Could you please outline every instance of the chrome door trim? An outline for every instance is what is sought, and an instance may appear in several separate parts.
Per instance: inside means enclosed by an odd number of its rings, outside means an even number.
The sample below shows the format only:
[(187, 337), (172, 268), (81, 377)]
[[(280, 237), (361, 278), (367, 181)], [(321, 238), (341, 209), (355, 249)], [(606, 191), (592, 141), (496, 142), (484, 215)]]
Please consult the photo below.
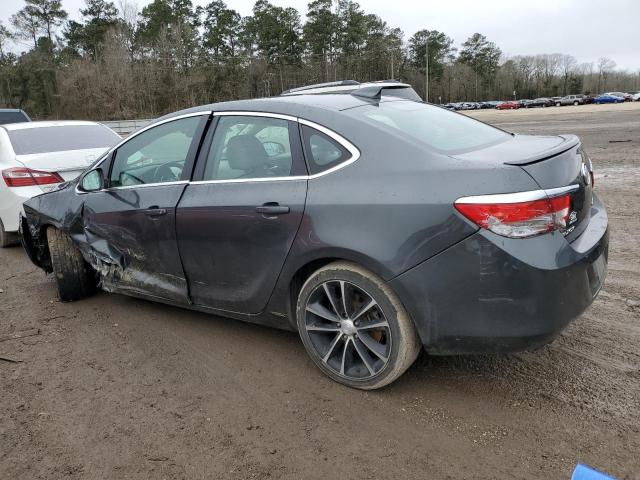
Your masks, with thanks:
[(358, 148), (339, 134), (328, 128), (316, 123), (302, 118), (286, 115), (266, 112), (244, 111), (225, 111), (221, 112), (214, 112), (213, 116), (252, 116), (272, 118), (292, 121), (315, 129), (328, 136), (345, 148), (352, 155), (347, 160), (329, 169), (315, 174), (309, 175), (281, 177), (270, 177), (239, 179), (217, 180), (209, 180), (191, 181), (190, 184), (198, 185), (205, 184), (244, 183), (249, 183), (271, 181), (294, 181), (315, 179), (330, 174), (347, 166), (359, 159), (361, 154)]
[(101, 161), (97, 163), (90, 169), (85, 171), (78, 177), (78, 181), (75, 187), (75, 192), (78, 194), (83, 194), (108, 191), (120, 189), (127, 189), (137, 187), (152, 186), (181, 183), (188, 183), (188, 181), (170, 182), (165, 182), (118, 187), (112, 187), (108, 189), (97, 190), (93, 192), (88, 192), (78, 189), (85, 175), (99, 167), (110, 154), (128, 141), (140, 134), (154, 127), (173, 121), (191, 117), (211, 115), (212, 111), (208, 110), (183, 114), (172, 117), (152, 123), (131, 134), (116, 145), (104, 153)]
[(456, 200), (455, 204), (496, 204), (519, 203), (528, 202), (556, 197), (579, 189), (579, 184), (550, 189), (543, 189), (531, 191), (519, 192), (503, 194), (494, 194), (463, 197)]
[(264, 112), (244, 111), (220, 111), (212, 113), (215, 116), (244, 116), (261, 117), (265, 117), (272, 118), (297, 122), (298, 120), (296, 117), (288, 115), (273, 113)]
[[(179, 184), (191, 184), (196, 185), (211, 184), (258, 183), (270, 181), (296, 181), (316, 179), (337, 171), (357, 161), (361, 155), (360, 151), (356, 146), (336, 132), (320, 124), (298, 117), (275, 113), (252, 111), (222, 111), (218, 112), (208, 111), (200, 111), (176, 116), (148, 125), (137, 131), (112, 148), (104, 154), (105, 159), (112, 152), (132, 138), (156, 126), (172, 121), (195, 116), (212, 115), (217, 117), (228, 116), (251, 116), (273, 118), (295, 122), (315, 129), (331, 138), (345, 148), (352, 155), (347, 160), (329, 169), (315, 174), (281, 177), (268, 177), (239, 179), (217, 180), (183, 181), (155, 183), (115, 187), (99, 190), (97, 192), (114, 191), (122, 189), (142, 188), (152, 186)], [(84, 192), (78, 188), (84, 176), (89, 170), (80, 176), (75, 189), (77, 194), (85, 194), (94, 192)], [(101, 162), (96, 164), (92, 170), (100, 166)]]

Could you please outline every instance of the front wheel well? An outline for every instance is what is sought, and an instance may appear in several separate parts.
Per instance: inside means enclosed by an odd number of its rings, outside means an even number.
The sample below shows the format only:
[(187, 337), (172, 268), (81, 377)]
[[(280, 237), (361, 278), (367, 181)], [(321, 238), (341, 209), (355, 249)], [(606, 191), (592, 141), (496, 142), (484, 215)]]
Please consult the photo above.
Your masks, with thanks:
[(38, 231), (37, 238), (31, 237), (32, 248), (35, 249), (37, 258), (42, 268), (48, 273), (52, 273), (53, 271), (51, 260), (51, 256), (49, 248), (48, 237), (48, 232), (50, 228), (57, 228), (50, 224), (44, 224), (39, 227)]

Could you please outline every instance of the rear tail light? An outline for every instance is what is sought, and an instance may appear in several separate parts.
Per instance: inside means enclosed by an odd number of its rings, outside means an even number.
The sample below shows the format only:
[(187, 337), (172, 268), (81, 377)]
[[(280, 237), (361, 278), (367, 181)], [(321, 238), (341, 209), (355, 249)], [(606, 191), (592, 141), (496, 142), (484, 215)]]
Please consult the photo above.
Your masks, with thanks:
[(7, 169), (2, 171), (2, 176), (5, 182), (8, 187), (14, 187), (35, 186), (61, 183), (64, 181), (58, 173), (41, 171), (18, 167)]
[[(459, 212), (474, 223), (499, 235), (512, 238), (524, 238), (566, 228), (569, 216), (571, 204), (571, 197), (568, 193), (550, 197), (543, 191), (538, 192), (526, 192), (522, 194), (488, 195), (477, 197), (468, 197), (457, 200), (454, 205)], [(532, 199), (520, 200), (524, 197), (529, 197)]]

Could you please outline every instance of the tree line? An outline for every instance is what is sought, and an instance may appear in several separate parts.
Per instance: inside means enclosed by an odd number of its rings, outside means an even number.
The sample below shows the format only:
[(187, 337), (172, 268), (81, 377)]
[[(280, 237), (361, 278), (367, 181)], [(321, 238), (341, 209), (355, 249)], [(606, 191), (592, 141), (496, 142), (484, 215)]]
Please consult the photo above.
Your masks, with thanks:
[[(221, 0), (195, 7), (190, 0), (155, 0), (140, 10), (128, 0), (119, 0), (118, 5), (108, 0), (87, 0), (79, 21), (69, 20), (60, 0), (25, 0), (25, 6), (10, 17), (9, 25), (0, 24), (0, 106), (22, 108), (35, 118), (84, 118), (101, 120), (152, 117), (188, 106), (226, 100), (276, 95), (286, 89), (308, 84), (347, 79), (366, 81), (395, 78), (409, 83), (431, 102), (472, 101), (512, 98), (514, 90), (518, 99), (579, 93), (640, 89), (640, 73), (617, 72), (614, 61), (603, 57), (596, 63), (579, 64), (572, 55), (562, 54), (505, 57), (498, 45), (476, 32), (456, 49), (453, 39), (439, 30), (422, 29), (406, 39), (403, 31), (390, 25), (377, 15), (368, 13), (354, 0), (312, 0), (308, 5), (304, 23), (297, 9), (278, 7), (265, 0), (257, 0), (250, 15), (244, 17)], [(17, 55), (10, 47), (10, 43), (28, 45), (27, 50)]]

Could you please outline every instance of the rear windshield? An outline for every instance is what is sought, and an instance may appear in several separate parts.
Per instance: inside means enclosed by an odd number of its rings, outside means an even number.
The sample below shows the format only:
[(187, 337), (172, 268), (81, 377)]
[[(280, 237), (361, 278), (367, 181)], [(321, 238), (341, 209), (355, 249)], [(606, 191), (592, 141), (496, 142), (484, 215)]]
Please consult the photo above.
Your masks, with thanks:
[(29, 121), (29, 119), (23, 112), (19, 111), (12, 111), (6, 112), (0, 112), (0, 124), (5, 124), (25, 122)]
[(486, 146), (497, 143), (511, 137), (508, 133), (463, 115), (451, 112), (443, 108), (416, 102), (402, 101), (394, 101), (354, 108), (351, 113), (365, 119), (370, 123), (392, 129), (396, 133), (410, 137), (423, 143), (434, 149), (447, 154), (457, 153)]
[(74, 150), (111, 147), (121, 140), (119, 136), (104, 126), (96, 125), (64, 125), (48, 127), (29, 128), (7, 131), (15, 153), (19, 155), (24, 155)]

